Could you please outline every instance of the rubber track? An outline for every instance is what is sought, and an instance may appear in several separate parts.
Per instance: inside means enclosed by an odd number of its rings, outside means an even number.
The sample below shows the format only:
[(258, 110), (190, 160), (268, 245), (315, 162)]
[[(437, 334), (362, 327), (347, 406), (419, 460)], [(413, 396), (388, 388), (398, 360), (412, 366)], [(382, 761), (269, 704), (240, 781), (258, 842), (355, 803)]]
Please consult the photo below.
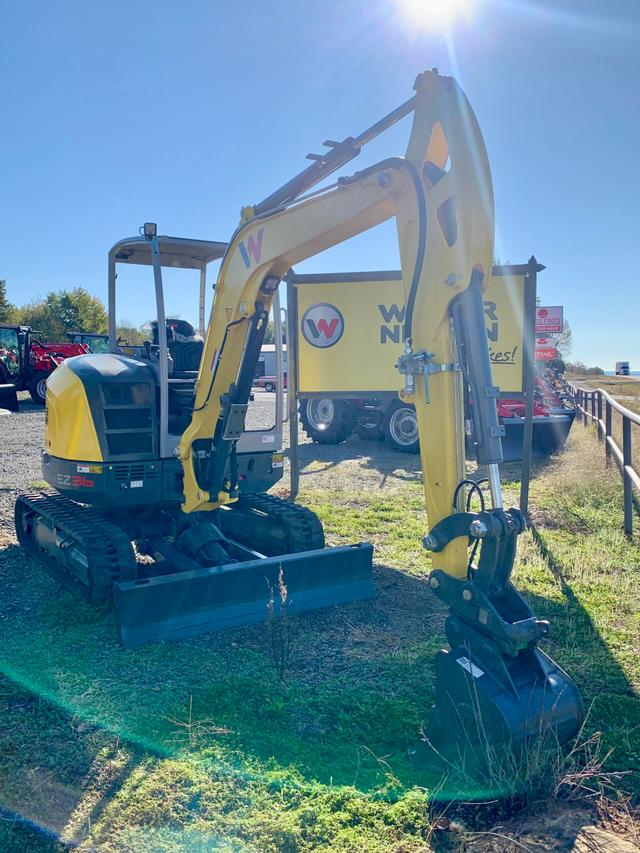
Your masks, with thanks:
[[(79, 597), (93, 604), (103, 603), (111, 599), (114, 582), (121, 580), (136, 580), (137, 566), (131, 542), (125, 533), (119, 528), (107, 521), (94, 509), (80, 505), (59, 494), (43, 493), (31, 493), (19, 496), (16, 503), (16, 529), (20, 543), (64, 586)], [(25, 509), (45, 519), (59, 531), (73, 540), (88, 559), (88, 574), (91, 582), (89, 587), (67, 567), (39, 548), (32, 538), (26, 535), (18, 518)]]
[[(316, 515), (308, 508), (274, 496), (265, 494), (242, 496), (235, 506), (240, 513), (244, 510), (256, 511), (267, 516), (276, 525), (287, 534), (288, 546), (284, 553), (294, 553), (325, 548), (325, 539), (322, 524)], [(261, 551), (261, 542), (250, 541), (248, 536), (244, 544), (257, 550)], [(246, 523), (250, 526), (250, 513)], [(266, 556), (276, 556), (270, 554)]]

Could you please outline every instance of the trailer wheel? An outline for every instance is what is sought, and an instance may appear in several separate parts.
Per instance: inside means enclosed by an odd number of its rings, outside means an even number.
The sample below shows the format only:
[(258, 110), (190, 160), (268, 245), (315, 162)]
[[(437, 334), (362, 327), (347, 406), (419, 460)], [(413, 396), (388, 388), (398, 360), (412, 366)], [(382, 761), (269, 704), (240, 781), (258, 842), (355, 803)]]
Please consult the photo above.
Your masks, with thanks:
[(304, 432), (315, 442), (323, 444), (338, 444), (343, 442), (352, 434), (356, 418), (354, 408), (349, 401), (326, 398), (313, 398), (300, 402), (300, 418)]
[(414, 407), (397, 399), (391, 403), (385, 413), (383, 424), (383, 431), (386, 441), (397, 451), (416, 454), (419, 452), (419, 444), (417, 418)]
[(29, 383), (29, 392), (33, 402), (44, 405), (46, 401), (46, 382), (49, 375), (51, 375), (41, 372), (36, 372)]

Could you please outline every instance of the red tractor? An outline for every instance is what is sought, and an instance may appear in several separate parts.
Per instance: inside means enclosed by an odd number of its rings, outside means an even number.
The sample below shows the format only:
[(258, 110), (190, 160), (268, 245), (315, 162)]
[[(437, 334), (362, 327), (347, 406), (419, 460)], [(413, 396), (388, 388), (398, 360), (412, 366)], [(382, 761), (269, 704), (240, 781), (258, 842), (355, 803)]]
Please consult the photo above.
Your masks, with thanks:
[(92, 350), (84, 343), (43, 343), (33, 336), (31, 326), (0, 325), (0, 407), (6, 407), (14, 411), (18, 409), (16, 391), (28, 390), (34, 402), (44, 405), (46, 396), (46, 379), (61, 362), (68, 357), (85, 354)]

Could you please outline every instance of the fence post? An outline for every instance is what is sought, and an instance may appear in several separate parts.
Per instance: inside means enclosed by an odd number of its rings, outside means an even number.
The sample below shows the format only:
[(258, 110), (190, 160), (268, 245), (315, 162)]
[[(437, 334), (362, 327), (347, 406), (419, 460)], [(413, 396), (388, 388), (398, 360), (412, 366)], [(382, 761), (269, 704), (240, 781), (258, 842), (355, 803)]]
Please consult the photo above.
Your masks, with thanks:
[(523, 338), (524, 347), (523, 352), (523, 390), (525, 397), (525, 417), (523, 429), (522, 455), (520, 497), (520, 508), (526, 518), (528, 511), (529, 491), (531, 470), (531, 456), (533, 425), (533, 419), (535, 404), (535, 325), (537, 281), (537, 273), (544, 270), (544, 266), (538, 263), (533, 254), (528, 261), (527, 272), (524, 282), (524, 315)]
[(610, 402), (606, 399), (605, 404), (605, 444), (606, 466), (610, 468), (612, 454), (610, 445), (608, 440), (612, 435), (612, 407)]
[(583, 402), (582, 409), (583, 425), (586, 426), (588, 422), (587, 408), (588, 402), (588, 392), (583, 391)]
[(596, 418), (596, 399), (597, 391), (591, 391), (591, 418), (594, 422)]
[(603, 437), (602, 426), (602, 394), (598, 389), (597, 394), (597, 425), (598, 437), (600, 441)]
[(632, 464), (631, 421), (624, 415), (622, 415), (623, 425), (623, 466), (624, 502), (624, 520), (625, 534), (630, 538), (633, 532), (633, 502), (632, 483), (628, 471)]
[(299, 492), (299, 479), (300, 475), (298, 429), (298, 347), (297, 290), (294, 283), (294, 275), (293, 270), (289, 270), (285, 279), (287, 283), (287, 316), (288, 324), (286, 332), (287, 338), (287, 367), (288, 371), (287, 388), (287, 395), (289, 423), (290, 499), (295, 500)]

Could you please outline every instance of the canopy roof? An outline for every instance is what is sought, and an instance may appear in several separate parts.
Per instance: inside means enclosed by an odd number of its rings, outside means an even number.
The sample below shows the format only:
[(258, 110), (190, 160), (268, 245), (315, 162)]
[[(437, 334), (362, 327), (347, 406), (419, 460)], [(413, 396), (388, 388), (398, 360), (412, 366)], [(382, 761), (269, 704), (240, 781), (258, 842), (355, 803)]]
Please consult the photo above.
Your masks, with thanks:
[[(221, 258), (226, 250), (228, 243), (167, 236), (158, 236), (161, 263), (162, 267), (203, 270), (209, 262)], [(141, 235), (119, 241), (110, 250), (109, 256), (115, 259), (116, 263), (122, 263), (151, 266), (151, 242)]]

